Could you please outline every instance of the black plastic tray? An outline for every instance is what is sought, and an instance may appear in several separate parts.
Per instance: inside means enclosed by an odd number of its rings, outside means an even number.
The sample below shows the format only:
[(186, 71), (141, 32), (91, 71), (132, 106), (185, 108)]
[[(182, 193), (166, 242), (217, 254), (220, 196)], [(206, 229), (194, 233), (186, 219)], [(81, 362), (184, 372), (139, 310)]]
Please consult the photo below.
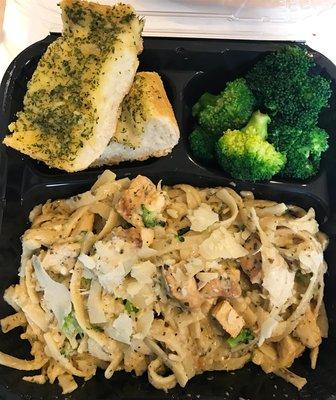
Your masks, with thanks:
[[(127, 176), (133, 177), (140, 173), (157, 181), (161, 178), (166, 185), (184, 182), (199, 186), (233, 185), (236, 190), (252, 190), (257, 197), (287, 202), (305, 207), (314, 207), (322, 229), (330, 235), (331, 242), (326, 255), (330, 267), (326, 279), (326, 291), (325, 296), (330, 325), (330, 337), (322, 343), (317, 370), (311, 371), (308, 353), (296, 361), (292, 370), (308, 378), (308, 383), (300, 393), (289, 384), (274, 376), (264, 374), (258, 367), (251, 365), (233, 373), (219, 372), (210, 372), (192, 379), (184, 389), (178, 387), (166, 393), (155, 390), (147, 381), (147, 376), (139, 378), (120, 372), (107, 382), (101, 373), (86, 383), (79, 382), (79, 389), (67, 397), (73, 399), (149, 400), (156, 399), (247, 400), (336, 400), (336, 309), (336, 300), (333, 287), (336, 274), (333, 264), (336, 260), (336, 246), (334, 238), (336, 234), (336, 205), (333, 200), (336, 196), (336, 147), (334, 143), (336, 135), (336, 98), (334, 94), (331, 100), (331, 107), (322, 113), (320, 125), (329, 131), (331, 145), (322, 164), (320, 174), (310, 181), (302, 183), (279, 180), (263, 183), (236, 182), (215, 168), (200, 165), (191, 155), (187, 139), (193, 124), (191, 106), (205, 90), (218, 91), (223, 88), (226, 82), (245, 73), (251, 65), (266, 52), (276, 50), (287, 43), (280, 42), (233, 41), (221, 40), (145, 38), (144, 51), (140, 57), (140, 70), (158, 71), (162, 77), (181, 129), (181, 140), (169, 156), (138, 163), (125, 163), (113, 168), (119, 178)], [(3, 290), (16, 281), (21, 251), (20, 237), (28, 225), (28, 214), (32, 207), (48, 199), (67, 197), (87, 189), (104, 168), (98, 168), (71, 174), (49, 169), (42, 164), (2, 146), (0, 153), (0, 317), (8, 315), (11, 310), (2, 299)], [(52, 34), (23, 51), (10, 65), (3, 79), (0, 90), (1, 119), (0, 124), (1, 139), (8, 132), (7, 126), (15, 117), (15, 113), (21, 109), (27, 83), (46, 48), (58, 35)], [(57, 385), (37, 385), (24, 382), (20, 379), (25, 373), (0, 366), (0, 399), (54, 399), (63, 397)], [(15, 334), (0, 334), (0, 350), (19, 356), (29, 355), (27, 343), (18, 340), (19, 329)], [(336, 68), (327, 58), (312, 50), (319, 72), (332, 79), (334, 92), (336, 94)]]

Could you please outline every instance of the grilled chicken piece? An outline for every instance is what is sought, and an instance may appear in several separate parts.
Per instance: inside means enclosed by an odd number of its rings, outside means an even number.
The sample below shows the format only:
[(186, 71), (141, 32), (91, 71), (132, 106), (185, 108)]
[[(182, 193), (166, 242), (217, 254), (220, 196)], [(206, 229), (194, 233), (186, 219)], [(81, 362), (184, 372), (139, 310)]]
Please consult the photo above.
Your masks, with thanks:
[(240, 279), (240, 271), (237, 269), (228, 269), (226, 275), (227, 276), (222, 276), (209, 282), (202, 288), (201, 293), (204, 297), (208, 299), (221, 297), (222, 298), (236, 298), (240, 296), (242, 291), (239, 281)]
[(225, 331), (229, 333), (234, 338), (238, 335), (243, 327), (244, 327), (245, 323), (244, 319), (236, 312), (227, 300), (220, 302), (216, 305), (212, 311), (212, 314), (217, 320), (221, 325)]
[[(146, 177), (140, 175), (133, 179), (128, 189), (124, 191), (122, 196), (116, 206), (117, 212), (129, 223), (136, 227), (153, 227), (157, 224), (159, 224), (159, 216), (165, 205), (165, 199), (163, 193)], [(147, 221), (144, 212), (146, 212), (148, 217)]]
[(182, 270), (179, 270), (180, 266), (181, 265), (177, 264), (176, 265), (162, 269), (162, 274), (166, 284), (169, 294), (178, 301), (184, 306), (191, 309), (200, 308), (202, 304), (205, 300), (198, 290), (196, 281), (194, 277), (189, 277), (183, 274)]
[(241, 296), (241, 288), (239, 283), (240, 273), (239, 269), (228, 269), (225, 277), (214, 279), (209, 282), (200, 290), (199, 290), (196, 279), (185, 274), (183, 268), (183, 264), (179, 263), (169, 267), (163, 268), (162, 272), (169, 294), (183, 305), (191, 309), (198, 308), (202, 306), (206, 308), (205, 303), (208, 304), (208, 308), (210, 308), (214, 301), (219, 298), (233, 298)]
[(166, 277), (167, 282), (170, 288), (172, 294), (176, 299), (182, 303), (187, 307), (191, 308), (191, 309), (200, 307), (204, 301), (204, 298), (200, 294), (197, 289), (197, 284), (194, 278), (189, 279), (181, 286), (177, 286), (176, 282), (169, 273)]
[(300, 356), (303, 351), (304, 351), (305, 347), (297, 340), (288, 335), (288, 336), (284, 337), (281, 341), (277, 343), (277, 350), (279, 358), (279, 361), (282, 367), (290, 367), (296, 358)]
[(122, 227), (118, 227), (113, 230), (114, 234), (120, 237), (128, 240), (134, 243), (137, 247), (141, 247), (142, 245), (149, 246), (152, 244), (154, 237), (154, 233), (152, 229), (146, 228), (137, 228), (131, 227), (127, 229), (123, 229)]

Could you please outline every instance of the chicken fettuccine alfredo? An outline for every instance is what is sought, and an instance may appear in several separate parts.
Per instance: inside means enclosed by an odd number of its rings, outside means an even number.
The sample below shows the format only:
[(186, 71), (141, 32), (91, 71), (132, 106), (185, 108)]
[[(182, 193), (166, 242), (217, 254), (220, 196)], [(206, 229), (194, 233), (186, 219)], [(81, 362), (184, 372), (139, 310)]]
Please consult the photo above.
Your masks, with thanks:
[(323, 276), (327, 268), (322, 255), (327, 243), (327, 237), (319, 232), (313, 208), (307, 212), (299, 207), (263, 200), (256, 200), (250, 192), (238, 194), (230, 188), (197, 188), (184, 184), (168, 187), (155, 186), (146, 176), (116, 180), (113, 172), (105, 171), (89, 191), (65, 200), (50, 201), (33, 209), (30, 215), (31, 226), (22, 237), (23, 249), (18, 283), (7, 289), (3, 298), (15, 309), (16, 313), (1, 320), (2, 331), (7, 332), (19, 326), (24, 329), (21, 338), (30, 341), (32, 360), (22, 360), (0, 352), (0, 364), (22, 370), (39, 372), (22, 379), (40, 384), (57, 380), (66, 394), (77, 388), (76, 376), (89, 380), (100, 367), (108, 380), (116, 370), (134, 371), (138, 375), (147, 372), (150, 383), (158, 389), (168, 390), (177, 384), (184, 386), (194, 376), (208, 370), (233, 370), (241, 368), (250, 361), (261, 366), (266, 373), (274, 372), (299, 388), (307, 381), (287, 369), (306, 348), (310, 349), (312, 369), (316, 364), (321, 337), (327, 337), (328, 325), (323, 300)]

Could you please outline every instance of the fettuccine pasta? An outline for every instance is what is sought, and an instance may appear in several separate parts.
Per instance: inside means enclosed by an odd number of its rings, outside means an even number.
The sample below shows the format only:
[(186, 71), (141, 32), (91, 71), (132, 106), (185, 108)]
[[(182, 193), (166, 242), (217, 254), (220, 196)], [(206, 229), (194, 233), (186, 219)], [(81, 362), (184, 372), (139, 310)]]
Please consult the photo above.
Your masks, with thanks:
[(32, 360), (22, 360), (0, 352), (0, 364), (25, 371), (37, 371), (37, 375), (24, 377), (26, 381), (40, 384), (58, 381), (65, 394), (77, 389), (78, 378), (91, 379), (100, 368), (108, 380), (117, 370), (134, 371), (138, 376), (147, 372), (150, 383), (158, 389), (169, 390), (179, 383), (183, 388), (194, 375), (211, 370), (237, 370), (250, 361), (260, 366), (267, 373), (274, 372), (300, 389), (307, 381), (287, 369), (306, 348), (310, 350), (312, 368), (316, 367), (319, 345), (328, 332), (328, 323), (323, 302), (323, 277), (326, 270), (323, 254), (328, 239), (319, 231), (314, 211), (271, 201), (254, 199), (252, 193), (237, 193), (229, 188), (197, 188), (184, 184), (168, 187), (155, 186), (150, 180), (142, 176), (117, 180), (112, 172), (106, 170), (89, 191), (68, 199), (52, 201), (34, 208), (30, 215), (31, 226), (22, 237), (23, 248), (18, 283), (6, 289), (4, 297), (16, 312), (0, 321), (4, 333), (21, 326), (24, 331), (20, 338), (30, 341)]

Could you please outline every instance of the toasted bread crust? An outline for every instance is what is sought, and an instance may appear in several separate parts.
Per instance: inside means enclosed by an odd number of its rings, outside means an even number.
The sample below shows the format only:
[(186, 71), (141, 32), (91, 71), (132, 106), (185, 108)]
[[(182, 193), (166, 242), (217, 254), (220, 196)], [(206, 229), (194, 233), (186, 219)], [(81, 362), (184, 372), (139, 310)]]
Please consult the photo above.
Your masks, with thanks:
[[(92, 166), (115, 165), (121, 162), (134, 160), (143, 161), (151, 157), (161, 157), (170, 153), (179, 140), (179, 130), (173, 110), (172, 106), (168, 98), (162, 81), (159, 75), (155, 72), (138, 72), (135, 79), (140, 77), (142, 81), (143, 90), (141, 94), (141, 101), (144, 112), (144, 131), (141, 135), (141, 139), (139, 144), (136, 148), (119, 141), (112, 140), (105, 150), (101, 157), (94, 161)], [(152, 140), (147, 140), (152, 121), (155, 121), (161, 128), (165, 137), (154, 145)], [(130, 95), (136, 95), (131, 90)], [(136, 127), (138, 131), (141, 129)]]
[(152, 110), (157, 116), (164, 116), (171, 120), (172, 124), (177, 124), (176, 121), (172, 106), (168, 98), (161, 78), (159, 74), (155, 72), (140, 72), (136, 74), (145, 79), (146, 85), (148, 89), (146, 99)]

